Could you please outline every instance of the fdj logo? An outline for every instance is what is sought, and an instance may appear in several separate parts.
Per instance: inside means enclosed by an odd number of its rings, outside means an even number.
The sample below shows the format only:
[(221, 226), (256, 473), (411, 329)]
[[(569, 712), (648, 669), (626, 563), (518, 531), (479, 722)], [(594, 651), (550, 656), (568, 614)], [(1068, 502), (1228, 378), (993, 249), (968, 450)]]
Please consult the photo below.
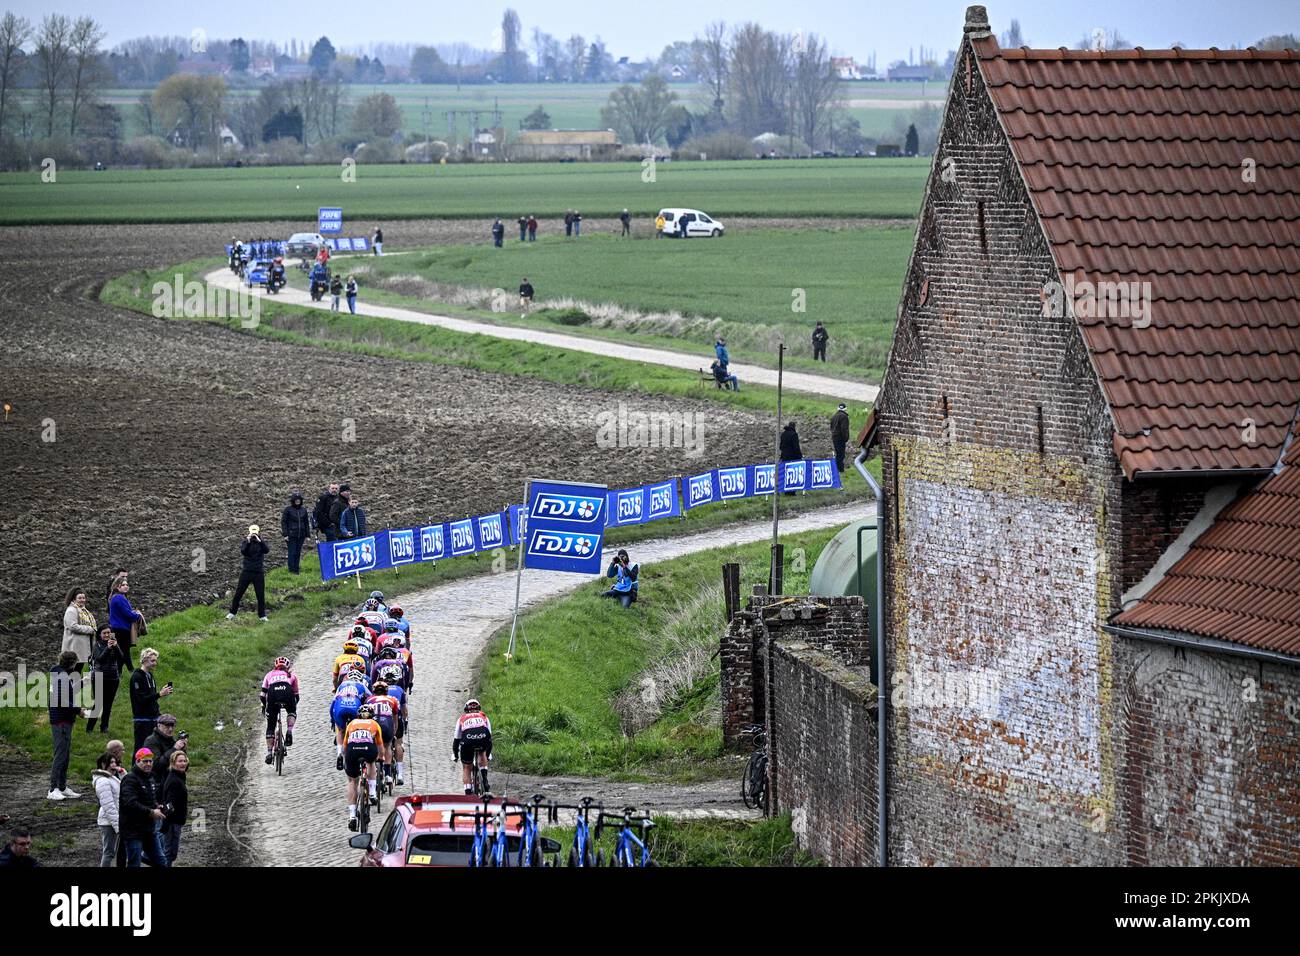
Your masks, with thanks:
[(805, 482), (806, 471), (804, 462), (790, 462), (785, 465), (783, 472), (783, 485), (786, 490), (802, 490)]
[(374, 538), (368, 538), (361, 541), (335, 546), (335, 570), (337, 574), (341, 574), (372, 569), (375, 564)]
[(425, 527), (421, 529), (421, 554), (424, 559), (443, 557), (444, 539), (442, 525)]
[(642, 495), (640, 491), (618, 495), (618, 518), (619, 522), (628, 521), (638, 521), (642, 516)]
[(761, 494), (774, 492), (775, 466), (768, 466), (755, 468), (755, 494)]
[(744, 497), (746, 493), (746, 472), (744, 468), (719, 470), (720, 489), (721, 497), (725, 499), (732, 498)]
[(672, 513), (674, 509), (674, 488), (670, 485), (650, 489), (650, 517), (653, 518)]
[(817, 487), (833, 485), (833, 474), (831, 470), (832, 466), (831, 462), (823, 462), (819, 461), (814, 463), (812, 469), (812, 484)]
[(473, 550), (474, 546), (472, 523), (468, 520), (451, 523), (451, 543), (453, 554), (462, 554)]
[(483, 548), (499, 546), (502, 540), (502, 530), (500, 516), (496, 515), (480, 519), (479, 527)]
[(592, 552), (594, 541), (590, 536), (568, 532), (539, 532), (533, 537), (528, 553), (544, 556), (557, 555), (569, 555), (584, 557)]
[(707, 502), (713, 498), (712, 475), (704, 475), (689, 479), (689, 495), (692, 503)]
[(533, 508), (533, 515), (538, 517), (579, 522), (590, 522), (599, 514), (601, 501), (587, 497), (543, 493), (538, 495)]
[(390, 559), (393, 564), (412, 562), (415, 556), (414, 549), (414, 537), (413, 532), (407, 531), (398, 533), (390, 533), (389, 540)]

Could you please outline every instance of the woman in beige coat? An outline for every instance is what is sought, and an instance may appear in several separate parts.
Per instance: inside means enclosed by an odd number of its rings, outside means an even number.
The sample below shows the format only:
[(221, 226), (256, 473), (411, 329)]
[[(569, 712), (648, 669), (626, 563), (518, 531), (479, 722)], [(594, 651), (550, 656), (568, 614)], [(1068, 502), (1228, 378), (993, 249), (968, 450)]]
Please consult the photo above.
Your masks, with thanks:
[(73, 651), (77, 656), (77, 665), (76, 670), (80, 672), (90, 657), (92, 639), (96, 632), (96, 621), (94, 615), (86, 608), (86, 595), (83, 589), (74, 588), (68, 592), (65, 601), (65, 610), (63, 620), (63, 637), (61, 651)]

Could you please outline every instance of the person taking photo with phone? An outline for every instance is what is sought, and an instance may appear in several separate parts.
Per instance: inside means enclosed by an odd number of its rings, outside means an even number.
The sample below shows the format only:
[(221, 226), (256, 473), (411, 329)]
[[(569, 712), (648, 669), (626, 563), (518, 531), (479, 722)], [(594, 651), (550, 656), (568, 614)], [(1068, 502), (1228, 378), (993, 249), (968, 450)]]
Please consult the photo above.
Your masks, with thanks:
[(249, 585), (253, 586), (257, 600), (257, 612), (260, 621), (264, 622), (268, 620), (266, 612), (264, 558), (271, 548), (260, 538), (260, 529), (258, 525), (250, 525), (246, 536), (241, 543), (242, 569), (227, 620), (234, 620), (238, 611), (240, 603)]
[(148, 647), (141, 652), (140, 665), (132, 674), (130, 681), (130, 692), (133, 714), (134, 738), (134, 750), (139, 750), (156, 725), (161, 714), (159, 704), (160, 699), (173, 694), (173, 686), (170, 681), (162, 689), (157, 688), (153, 672), (157, 665), (159, 655), (156, 649)]

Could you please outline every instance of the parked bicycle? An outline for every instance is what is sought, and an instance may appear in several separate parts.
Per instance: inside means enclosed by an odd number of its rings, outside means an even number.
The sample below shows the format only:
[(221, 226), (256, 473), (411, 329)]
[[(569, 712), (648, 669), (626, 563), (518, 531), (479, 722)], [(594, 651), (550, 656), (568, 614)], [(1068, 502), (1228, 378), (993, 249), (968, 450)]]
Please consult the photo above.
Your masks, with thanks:
[(593, 808), (599, 813), (603, 806), (590, 797), (582, 797), (577, 806), (567, 806), (553, 803), (549, 810), (549, 822), (553, 824), (558, 822), (558, 811), (564, 809), (577, 811), (573, 840), (567, 859), (567, 865), (571, 867), (596, 867), (596, 860), (590, 826), (589, 816)]
[(596, 837), (598, 841), (606, 825), (618, 828), (618, 835), (613, 853), (605, 859), (603, 849), (597, 852), (597, 866), (626, 867), (656, 867), (646, 841), (649, 831), (655, 824), (647, 815), (634, 819), (637, 812), (635, 807), (625, 807), (621, 815), (599, 812), (596, 827)]
[(741, 796), (746, 808), (760, 808), (766, 814), (768, 807), (768, 784), (767, 771), (768, 761), (766, 732), (763, 725), (752, 725), (745, 729), (744, 734), (754, 736), (754, 748), (751, 754), (741, 782)]
[[(523, 830), (520, 837), (520, 844), (517, 856), (517, 865), (523, 867), (535, 867), (550, 866), (544, 860), (538, 825), (538, 818), (541, 805), (546, 799), (542, 794), (535, 794), (524, 810), (522, 821)], [(553, 810), (548, 805), (548, 821)]]

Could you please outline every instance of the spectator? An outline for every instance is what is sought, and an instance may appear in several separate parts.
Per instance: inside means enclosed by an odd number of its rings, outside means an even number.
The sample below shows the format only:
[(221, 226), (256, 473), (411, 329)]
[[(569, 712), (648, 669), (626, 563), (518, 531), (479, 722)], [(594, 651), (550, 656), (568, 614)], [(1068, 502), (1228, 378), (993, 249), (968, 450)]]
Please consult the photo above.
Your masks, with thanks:
[(656, 232), (656, 238), (662, 238), (666, 225), (666, 218), (660, 213), (656, 218), (655, 222)]
[(525, 276), (519, 288), (519, 292), (521, 312), (521, 318), (525, 317), (531, 305), (534, 294), (534, 289)]
[(158, 716), (154, 730), (141, 745), (152, 752), (156, 757), (152, 773), (156, 789), (161, 793), (161, 788), (168, 769), (167, 756), (174, 747), (176, 742), (175, 733), (176, 717), (169, 713)]
[(728, 367), (716, 360), (711, 365), (711, 369), (715, 380), (721, 388), (728, 388), (738, 391), (739, 389), (738, 380), (736, 376), (730, 373)]
[(89, 716), (86, 732), (93, 732), (96, 723), (99, 719), (101, 733), (107, 734), (113, 705), (120, 685), (120, 675), (123, 668), (130, 666), (111, 628), (103, 627), (96, 637), (92, 649), (92, 679), (96, 690), (95, 709), (97, 716)]
[(331, 311), (335, 312), (339, 312), (340, 300), (344, 289), (343, 282), (340, 276), (336, 274), (333, 277), (330, 284), (330, 293), (332, 297), (331, 306)]
[(281, 519), (281, 532), (286, 544), (288, 571), (293, 574), (300, 574), (300, 560), (304, 542), (309, 537), (311, 518), (304, 506), (302, 493), (295, 491), (291, 493), (288, 505), (283, 509)]
[(637, 600), (639, 565), (635, 563), (630, 563), (628, 553), (620, 548), (605, 575), (616, 579), (612, 587), (600, 596), (620, 599), (623, 608), (627, 608)]
[(574, 236), (576, 237), (580, 236), (580, 230), (582, 218), (580, 212), (575, 210), (573, 214), (573, 228)]
[(333, 541), (337, 539), (337, 524), (331, 517), (333, 504), (338, 498), (340, 489), (338, 483), (332, 482), (328, 486), (326, 491), (319, 497), (312, 514), (312, 520), (318, 535), (323, 535), (326, 541)]
[(145, 648), (141, 654), (140, 665), (132, 674), (129, 688), (133, 712), (134, 746), (137, 751), (154, 728), (160, 715), (159, 700), (172, 694), (173, 688), (169, 681), (160, 691), (156, 686), (153, 672), (158, 662), (158, 651), (152, 648)]
[(167, 814), (164, 820), (161, 833), (164, 850), (169, 865), (174, 865), (179, 853), (181, 833), (188, 816), (188, 793), (186, 776), (188, 768), (188, 755), (184, 749), (175, 749), (167, 758), (167, 770), (161, 792), (161, 801)]
[(826, 361), (826, 344), (829, 338), (829, 334), (825, 329), (822, 322), (818, 321), (812, 333), (813, 355), (814, 360)]
[(260, 621), (264, 622), (268, 620), (266, 612), (264, 559), (270, 548), (261, 538), (259, 525), (250, 525), (246, 536), (240, 544), (240, 552), (242, 556), (242, 568), (227, 620), (234, 620), (239, 608), (240, 603), (249, 585), (253, 586), (257, 600), (257, 612)]
[(76, 670), (80, 672), (90, 657), (92, 640), (96, 632), (96, 623), (95, 618), (86, 605), (86, 594), (84, 589), (72, 588), (65, 598), (65, 610), (63, 618), (63, 635), (61, 651), (71, 651), (76, 655), (77, 661)]
[[(779, 440), (779, 456), (781, 462), (800, 460), (803, 457), (796, 429), (796, 423), (792, 420), (784, 427)], [(787, 491), (785, 495), (792, 495), (795, 493)]]
[(169, 749), (164, 753), (160, 759), (163, 765), (162, 772), (158, 784), (160, 793), (170, 771), (171, 758), (178, 752), (184, 752), (188, 756), (188, 735), (187, 731), (180, 731), (176, 736)]
[(520, 233), (519, 238), (521, 242), (525, 241), (528, 222), (528, 216), (522, 216), (517, 220), (519, 227), (519, 231)]
[(343, 484), (338, 487), (340, 492), (330, 506), (330, 521), (336, 537), (332, 540), (338, 540), (340, 536), (339, 531), (339, 521), (341, 513), (350, 503), (351, 492), (349, 484)]
[(107, 585), (105, 611), (107, 616), (110, 612), (112, 598), (116, 592), (116, 585), (119, 579), (125, 579), (129, 573), (127, 569), (123, 568), (118, 568), (110, 578)]
[(23, 827), (16, 827), (11, 830), (10, 840), (0, 852), (0, 868), (32, 869), (40, 865), (30, 854), (32, 839), (30, 831)]
[(166, 868), (168, 864), (163, 848), (158, 825), (166, 816), (158, 798), (152, 774), (155, 755), (147, 748), (140, 748), (135, 752), (133, 769), (122, 778), (120, 789), (119, 818), (119, 834), (126, 847), (126, 866), (139, 868), (144, 858), (155, 867)]
[(349, 501), (348, 507), (343, 510), (340, 515), (339, 532), (341, 540), (366, 536), (366, 513), (354, 496)]
[(77, 668), (77, 655), (71, 651), (63, 651), (49, 674), (49, 700), (48, 705), (49, 723), (53, 740), (53, 755), (47, 799), (56, 801), (79, 798), (80, 794), (68, 788), (67, 781), (73, 726), (80, 710), (79, 701), (81, 685), (81, 678)]
[(715, 354), (718, 361), (724, 366), (729, 366), (729, 354), (726, 347), (725, 340), (721, 337), (717, 337), (715, 344)]
[(573, 233), (574, 215), (572, 211), (567, 210), (564, 217), (565, 233), (566, 237), (571, 237)]
[(101, 836), (101, 849), (100, 868), (112, 867), (116, 858), (119, 829), (119, 809), (121, 780), (118, 771), (117, 759), (107, 751), (97, 757), (96, 768), (92, 773), (92, 779), (99, 805), (97, 821)]
[(631, 219), (630, 214), (627, 208), (625, 208), (620, 215), (620, 219), (622, 227), (621, 237), (630, 237), (630, 223)]
[(688, 221), (685, 215), (679, 215), (677, 221), (677, 225), (680, 238), (685, 239), (687, 238), (688, 228)]
[(494, 246), (500, 248), (503, 246), (504, 226), (500, 218), (497, 216), (491, 228), (491, 233)]
[(354, 276), (348, 275), (345, 287), (345, 293), (351, 315), (356, 313), (356, 299), (358, 291), (358, 284)]
[(841, 474), (845, 469), (845, 452), (850, 430), (850, 423), (846, 404), (842, 403), (838, 405), (837, 412), (830, 418), (830, 427), (837, 468)]
[(376, 256), (382, 256), (383, 233), (381, 228), (377, 226), (372, 238), (372, 254)]
[(125, 575), (116, 582), (110, 603), (109, 624), (127, 660), (129, 666), (133, 666), (131, 661), (132, 651), (137, 635), (146, 633), (143, 614), (132, 607), (128, 598), (129, 586)]
[(528, 241), (532, 242), (535, 241), (537, 228), (538, 228), (538, 221), (533, 214), (529, 214), (527, 221), (528, 233)]
[(328, 262), (331, 254), (328, 245), (322, 244), (319, 248), (316, 258), (317, 264), (325, 268), (328, 268)]
[(115, 739), (111, 739), (105, 746), (105, 752), (113, 755), (117, 762), (119, 767), (119, 776), (125, 775), (126, 770), (125, 752), (125, 745), (121, 740)]

